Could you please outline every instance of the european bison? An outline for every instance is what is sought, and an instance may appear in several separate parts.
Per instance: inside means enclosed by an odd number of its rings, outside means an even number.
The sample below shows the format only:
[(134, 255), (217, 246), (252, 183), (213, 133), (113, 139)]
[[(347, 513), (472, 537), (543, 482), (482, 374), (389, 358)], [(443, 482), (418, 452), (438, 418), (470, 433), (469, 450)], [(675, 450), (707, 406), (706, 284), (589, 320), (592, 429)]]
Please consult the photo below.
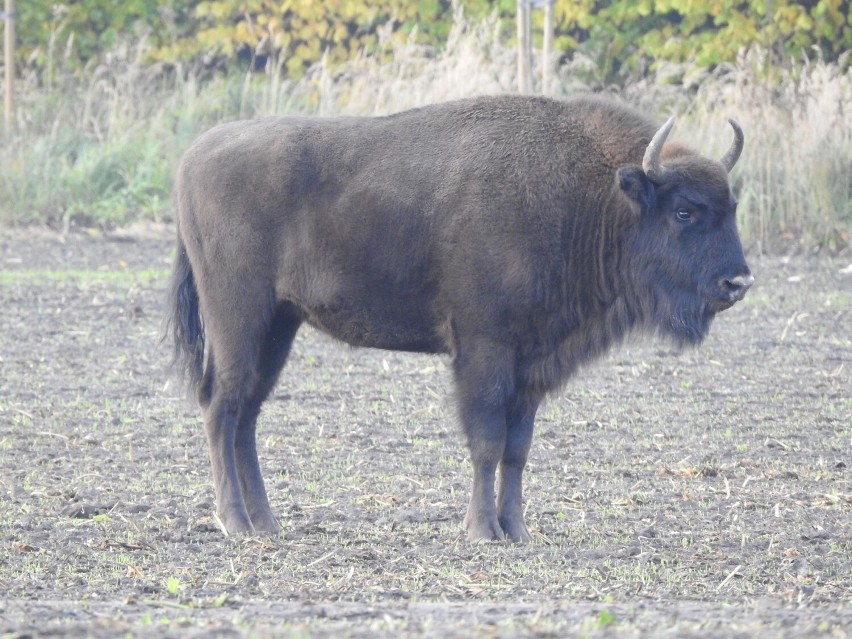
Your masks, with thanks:
[(203, 409), (219, 517), (228, 533), (280, 530), (268, 502), (256, 455), (255, 428), (261, 405), (276, 382), (298, 329), (304, 321), (349, 345), (451, 355), (459, 411), (473, 464), (473, 487), (465, 522), (469, 539), (530, 539), (522, 514), (522, 480), (539, 402), (585, 364), (635, 329), (668, 335), (681, 344), (698, 344), (706, 334), (714, 315), (740, 300), (753, 282), (735, 226), (736, 203), (726, 177), (741, 153), (744, 134), (733, 120), (734, 142), (720, 162), (708, 159), (678, 143), (665, 143), (674, 119), (661, 128), (629, 108), (591, 96), (562, 101), (526, 96), (501, 96), (463, 100), (376, 118), (275, 117), (220, 125), (200, 137), (185, 153), (177, 174), (178, 244), (171, 294), (171, 322), (176, 358), (187, 374)]

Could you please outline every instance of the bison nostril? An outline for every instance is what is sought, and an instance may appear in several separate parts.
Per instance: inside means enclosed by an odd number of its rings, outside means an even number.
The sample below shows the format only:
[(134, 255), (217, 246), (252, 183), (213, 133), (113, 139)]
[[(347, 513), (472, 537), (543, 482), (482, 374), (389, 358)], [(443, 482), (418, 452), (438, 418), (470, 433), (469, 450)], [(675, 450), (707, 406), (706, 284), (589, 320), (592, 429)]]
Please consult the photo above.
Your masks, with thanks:
[(754, 277), (750, 273), (745, 275), (739, 275), (733, 278), (728, 279), (724, 279), (721, 283), (723, 290), (733, 296), (737, 296), (742, 297), (752, 285), (754, 282)]

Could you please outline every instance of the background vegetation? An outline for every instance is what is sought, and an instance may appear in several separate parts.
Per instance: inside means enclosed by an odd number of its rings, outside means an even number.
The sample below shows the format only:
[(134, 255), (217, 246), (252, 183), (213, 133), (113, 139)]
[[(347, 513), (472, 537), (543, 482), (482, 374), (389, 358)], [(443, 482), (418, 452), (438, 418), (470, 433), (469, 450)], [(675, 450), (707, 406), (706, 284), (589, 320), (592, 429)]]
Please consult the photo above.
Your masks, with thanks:
[[(461, 5), (439, 0), (339, 0), (320, 3), (312, 0), (195, 0), (177, 5), (160, 0), (80, 0), (69, 4), (19, 3), (17, 109), (14, 130), (6, 134), (0, 157), (0, 223), (41, 223), (66, 228), (73, 224), (111, 226), (143, 219), (168, 219), (171, 214), (170, 192), (173, 166), (194, 135), (220, 121), (271, 113), (374, 114), (466, 95), (517, 90), (514, 44), (514, 0), (468, 0)], [(677, 135), (709, 153), (721, 152), (730, 141), (725, 116), (737, 116), (747, 131), (746, 153), (735, 171), (745, 241), (758, 249), (794, 244), (839, 250), (849, 245), (852, 222), (852, 84), (852, 28), (848, 1), (726, 0), (698, 3), (687, 0), (556, 0), (556, 79), (546, 92), (562, 97), (580, 90), (607, 91), (656, 115), (680, 114)], [(533, 11), (534, 25), (540, 25), (542, 11)]]
[[(42, 1), (22, 3), (19, 35), (21, 54), (33, 64), (47, 66), (51, 41), (70, 46), (68, 57), (74, 65), (85, 65), (126, 39), (128, 34), (145, 35), (151, 44), (149, 60), (178, 61), (233, 67), (235, 61), (281, 59), (289, 76), (300, 77), (327, 52), (331, 63), (343, 62), (362, 52), (375, 53), (384, 32), (399, 41), (414, 33), (418, 43), (441, 46), (453, 26), (452, 0), (330, 0), (192, 0), (180, 3), (163, 0), (79, 0), (61, 5)], [(756, 45), (769, 52), (772, 64), (816, 56), (832, 62), (852, 47), (852, 27), (848, 0), (713, 0), (707, 3), (690, 0), (554, 0), (557, 26), (556, 48), (566, 58), (578, 51), (594, 58), (605, 72), (614, 76), (642, 72), (660, 61), (693, 62), (701, 67), (735, 61), (740, 49)], [(507, 36), (514, 31), (515, 0), (464, 0), (465, 14), (476, 21), (495, 14)]]

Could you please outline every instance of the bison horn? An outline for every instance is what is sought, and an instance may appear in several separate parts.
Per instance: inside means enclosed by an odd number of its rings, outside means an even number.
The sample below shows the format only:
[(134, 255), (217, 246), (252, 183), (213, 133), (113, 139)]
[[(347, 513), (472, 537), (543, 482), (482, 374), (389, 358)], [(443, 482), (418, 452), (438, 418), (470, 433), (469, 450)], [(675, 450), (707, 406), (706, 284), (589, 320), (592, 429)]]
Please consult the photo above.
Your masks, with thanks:
[(730, 172), (738, 160), (742, 151), (744, 143), (744, 135), (741, 127), (733, 118), (728, 120), (734, 130), (734, 140), (730, 148), (720, 160), (727, 172)]
[(675, 117), (671, 116), (667, 121), (654, 135), (645, 152), (642, 166), (644, 171), (648, 178), (655, 182), (664, 182), (666, 172), (660, 161), (660, 154), (663, 146), (675, 122)]

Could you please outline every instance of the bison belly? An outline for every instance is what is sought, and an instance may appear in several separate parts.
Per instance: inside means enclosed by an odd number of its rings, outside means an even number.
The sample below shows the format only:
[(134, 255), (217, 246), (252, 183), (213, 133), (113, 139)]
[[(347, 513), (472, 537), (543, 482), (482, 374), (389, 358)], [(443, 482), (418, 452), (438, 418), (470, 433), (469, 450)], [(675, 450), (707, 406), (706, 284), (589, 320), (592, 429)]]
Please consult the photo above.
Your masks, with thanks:
[(318, 304), (304, 310), (309, 324), (352, 346), (425, 353), (442, 353), (447, 351), (444, 341), (438, 334), (430, 309), (423, 307), (422, 300), (399, 297), (376, 299), (376, 295), (365, 294), (361, 291), (347, 290), (347, 294), (325, 304)]
[[(443, 324), (436, 300), (436, 287), (430, 281), (425, 260), (398, 261), (388, 254), (359, 250), (357, 243), (349, 243), (346, 248), (327, 252), (315, 245), (311, 251), (290, 251), (289, 265), (279, 279), (278, 298), (290, 301), (300, 308), (309, 324), (352, 346), (427, 353), (448, 353), (440, 328)], [(328, 248), (327, 237), (323, 247)]]

